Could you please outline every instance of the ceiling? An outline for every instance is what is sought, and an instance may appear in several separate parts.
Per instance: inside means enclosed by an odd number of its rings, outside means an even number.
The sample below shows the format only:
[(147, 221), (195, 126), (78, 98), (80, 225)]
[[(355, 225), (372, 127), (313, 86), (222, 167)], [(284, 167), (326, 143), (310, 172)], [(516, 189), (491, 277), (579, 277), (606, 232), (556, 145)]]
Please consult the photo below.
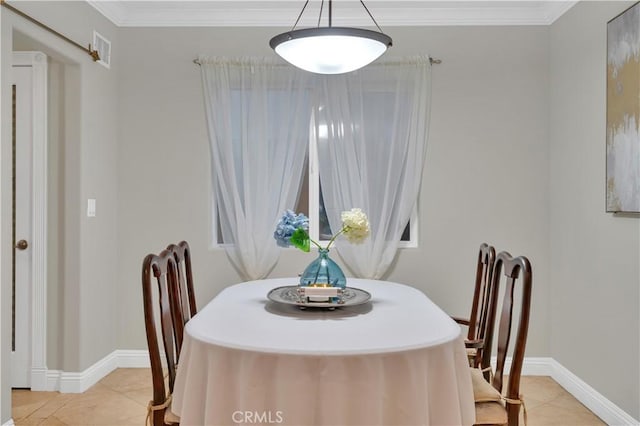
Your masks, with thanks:
[[(305, 0), (202, 0), (198, 1), (116, 0), (86, 0), (91, 5), (116, 25), (121, 27), (236, 26), (291, 27), (305, 4)], [(420, 0), (367, 0), (365, 4), (380, 26), (497, 25), (550, 25), (578, 1), (462, 1), (450, 0), (442, 1)], [(333, 4), (333, 25), (371, 26), (372, 22), (359, 0), (335, 0)], [(310, 0), (298, 27), (317, 26), (321, 0)], [(326, 25), (326, 1), (322, 26)]]

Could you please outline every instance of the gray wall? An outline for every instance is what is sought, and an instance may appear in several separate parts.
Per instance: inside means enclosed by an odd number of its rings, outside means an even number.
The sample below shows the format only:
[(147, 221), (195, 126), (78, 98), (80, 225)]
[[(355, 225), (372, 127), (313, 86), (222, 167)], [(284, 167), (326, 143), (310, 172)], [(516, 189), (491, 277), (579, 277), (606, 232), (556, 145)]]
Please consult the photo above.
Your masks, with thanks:
[[(450, 313), (465, 314), (469, 311), (477, 248), (485, 240), (504, 250), (529, 256), (535, 267), (534, 305), (528, 356), (548, 355), (548, 130), (548, 27), (452, 27), (385, 29), (395, 39), (390, 57), (430, 53), (444, 62), (433, 68), (433, 99), (430, 137), (419, 210), (420, 248), (402, 250), (389, 279), (417, 286)], [(199, 68), (191, 62), (199, 53), (224, 56), (274, 56), (266, 41), (281, 29), (199, 28), (121, 29), (121, 72), (119, 80), (120, 143), (119, 152), (119, 277), (121, 308), (119, 348), (145, 349), (139, 278), (141, 261), (146, 252), (157, 252), (169, 242), (185, 238), (192, 244), (198, 301), (201, 306), (226, 286), (240, 280), (221, 250), (210, 248), (209, 202), (209, 151), (204, 117)], [(285, 250), (272, 276), (296, 276), (314, 257), (292, 249)]]
[[(548, 27), (456, 27), (404, 28), (385, 29), (395, 40), (389, 55), (398, 57), (428, 53), (444, 61), (433, 69), (433, 96), (431, 130), (419, 210), (420, 248), (402, 250), (388, 278), (418, 287), (449, 312), (463, 315), (469, 311), (477, 248), (485, 240), (502, 249), (529, 256), (535, 267), (534, 309), (528, 351), (529, 356), (548, 355), (548, 171), (549, 163), (547, 118), (548, 92)], [(120, 124), (119, 172), (120, 276), (122, 310), (119, 345), (124, 348), (145, 348), (139, 281), (141, 259), (146, 253), (160, 250), (169, 242), (185, 238), (192, 244), (199, 305), (204, 304), (226, 286), (240, 280), (220, 249), (209, 249), (209, 152), (203, 111), (199, 68), (191, 62), (200, 53), (224, 56), (274, 56), (266, 41), (280, 29), (199, 28), (185, 29), (127, 29), (121, 29)], [(284, 251), (272, 276), (296, 276), (312, 258), (293, 249)]]
[[(116, 101), (118, 67), (115, 59), (110, 70), (94, 63), (87, 54), (12, 14), (14, 49), (41, 49), (52, 58), (53, 70), (50, 81), (60, 109), (51, 115), (55, 120), (50, 125), (49, 180), (50, 198), (58, 198), (58, 203), (50, 203), (49, 225), (51, 229), (49, 249), (57, 256), (57, 267), (48, 276), (49, 283), (48, 326), (51, 368), (66, 371), (82, 371), (113, 351), (116, 345), (116, 298), (115, 285), (117, 261), (117, 242), (115, 238), (117, 214), (116, 181), (117, 140)], [(74, 2), (25, 2), (20, 9), (83, 45), (90, 43), (94, 29), (110, 39), (113, 47), (118, 45), (117, 28), (86, 3)], [(86, 198), (97, 198), (97, 217), (86, 218)]]
[[(117, 322), (116, 283), (117, 255), (116, 222), (117, 204), (116, 187), (117, 177), (116, 64), (110, 71), (94, 63), (87, 54), (3, 8), (2, 15), (1, 85), (3, 90), (1, 116), (2, 139), (0, 165), (2, 171), (1, 224), (3, 247), (11, 240), (11, 136), (10, 96), (5, 96), (5, 88), (9, 86), (12, 49), (40, 50), (49, 55), (52, 66), (51, 91), (59, 101), (49, 107), (59, 106), (51, 115), (49, 167), (53, 170), (49, 177), (50, 197), (58, 198), (59, 202), (50, 204), (50, 246), (59, 261), (49, 277), (47, 368), (79, 373), (116, 349)], [(118, 45), (116, 27), (84, 2), (21, 2), (19, 8), (83, 45), (90, 44), (94, 28)], [(11, 341), (5, 338), (10, 332), (11, 322), (5, 307), (11, 299), (11, 250), (2, 250), (0, 259), (2, 270), (2, 342)], [(10, 346), (2, 344), (2, 422), (10, 418), (10, 386), (4, 363), (9, 354)], [(85, 217), (86, 198), (98, 198), (98, 217), (89, 219)]]
[(551, 356), (635, 418), (640, 420), (640, 305), (640, 215), (616, 215), (605, 213), (606, 38), (606, 23), (634, 2), (581, 2), (553, 24), (550, 31), (550, 184), (550, 221)]

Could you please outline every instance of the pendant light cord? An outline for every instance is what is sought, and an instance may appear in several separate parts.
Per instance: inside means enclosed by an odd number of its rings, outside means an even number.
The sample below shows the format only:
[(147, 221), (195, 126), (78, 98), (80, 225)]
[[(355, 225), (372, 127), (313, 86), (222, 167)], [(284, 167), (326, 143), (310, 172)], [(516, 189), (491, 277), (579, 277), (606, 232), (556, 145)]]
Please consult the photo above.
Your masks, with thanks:
[[(359, 0), (361, 4), (373, 22), (380, 33), (384, 33), (381, 28), (366, 5), (363, 0)], [(306, 0), (306, 1), (293, 26), (290, 31), (294, 31), (298, 24), (310, 0)], [(332, 0), (328, 0), (328, 27), (332, 27)], [(318, 18), (317, 27), (320, 27), (322, 15), (324, 7), (324, 0), (322, 0), (320, 6), (320, 10)]]
[[(328, 3), (329, 3), (328, 8), (328, 27), (331, 28), (332, 26), (332, 0), (329, 0)], [(323, 13), (325, 0), (322, 0), (320, 6), (320, 10), (318, 18), (317, 27), (319, 28), (321, 24), (322, 15)]]
[(306, 1), (303, 7), (294, 24), (291, 30), (292, 31), (294, 31), (304, 12), (309, 2), (309, 0), (306, 0)]
[(365, 9), (369, 16), (372, 20), (379, 31), (379, 32), (383, 33), (382, 29), (380, 27), (375, 19), (365, 4), (363, 0), (360, 0), (360, 2), (364, 9)]

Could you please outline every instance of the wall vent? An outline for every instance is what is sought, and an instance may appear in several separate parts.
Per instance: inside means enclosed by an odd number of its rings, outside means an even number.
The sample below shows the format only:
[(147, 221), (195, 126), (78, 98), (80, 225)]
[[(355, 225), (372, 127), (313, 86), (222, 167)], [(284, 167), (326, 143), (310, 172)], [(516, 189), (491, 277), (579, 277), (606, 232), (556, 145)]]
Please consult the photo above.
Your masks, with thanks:
[(93, 44), (92, 48), (98, 51), (100, 59), (98, 63), (106, 67), (106, 68), (110, 68), (111, 48), (111, 42), (94, 30), (93, 35)]

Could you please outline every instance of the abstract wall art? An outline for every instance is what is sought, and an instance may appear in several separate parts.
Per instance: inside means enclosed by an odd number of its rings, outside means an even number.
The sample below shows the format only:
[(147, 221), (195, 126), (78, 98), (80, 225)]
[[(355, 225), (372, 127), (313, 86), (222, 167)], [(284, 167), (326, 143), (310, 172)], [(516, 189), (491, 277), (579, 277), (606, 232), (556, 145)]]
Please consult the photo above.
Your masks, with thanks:
[(607, 102), (606, 125), (606, 212), (640, 212), (640, 3), (637, 3), (607, 23)]

